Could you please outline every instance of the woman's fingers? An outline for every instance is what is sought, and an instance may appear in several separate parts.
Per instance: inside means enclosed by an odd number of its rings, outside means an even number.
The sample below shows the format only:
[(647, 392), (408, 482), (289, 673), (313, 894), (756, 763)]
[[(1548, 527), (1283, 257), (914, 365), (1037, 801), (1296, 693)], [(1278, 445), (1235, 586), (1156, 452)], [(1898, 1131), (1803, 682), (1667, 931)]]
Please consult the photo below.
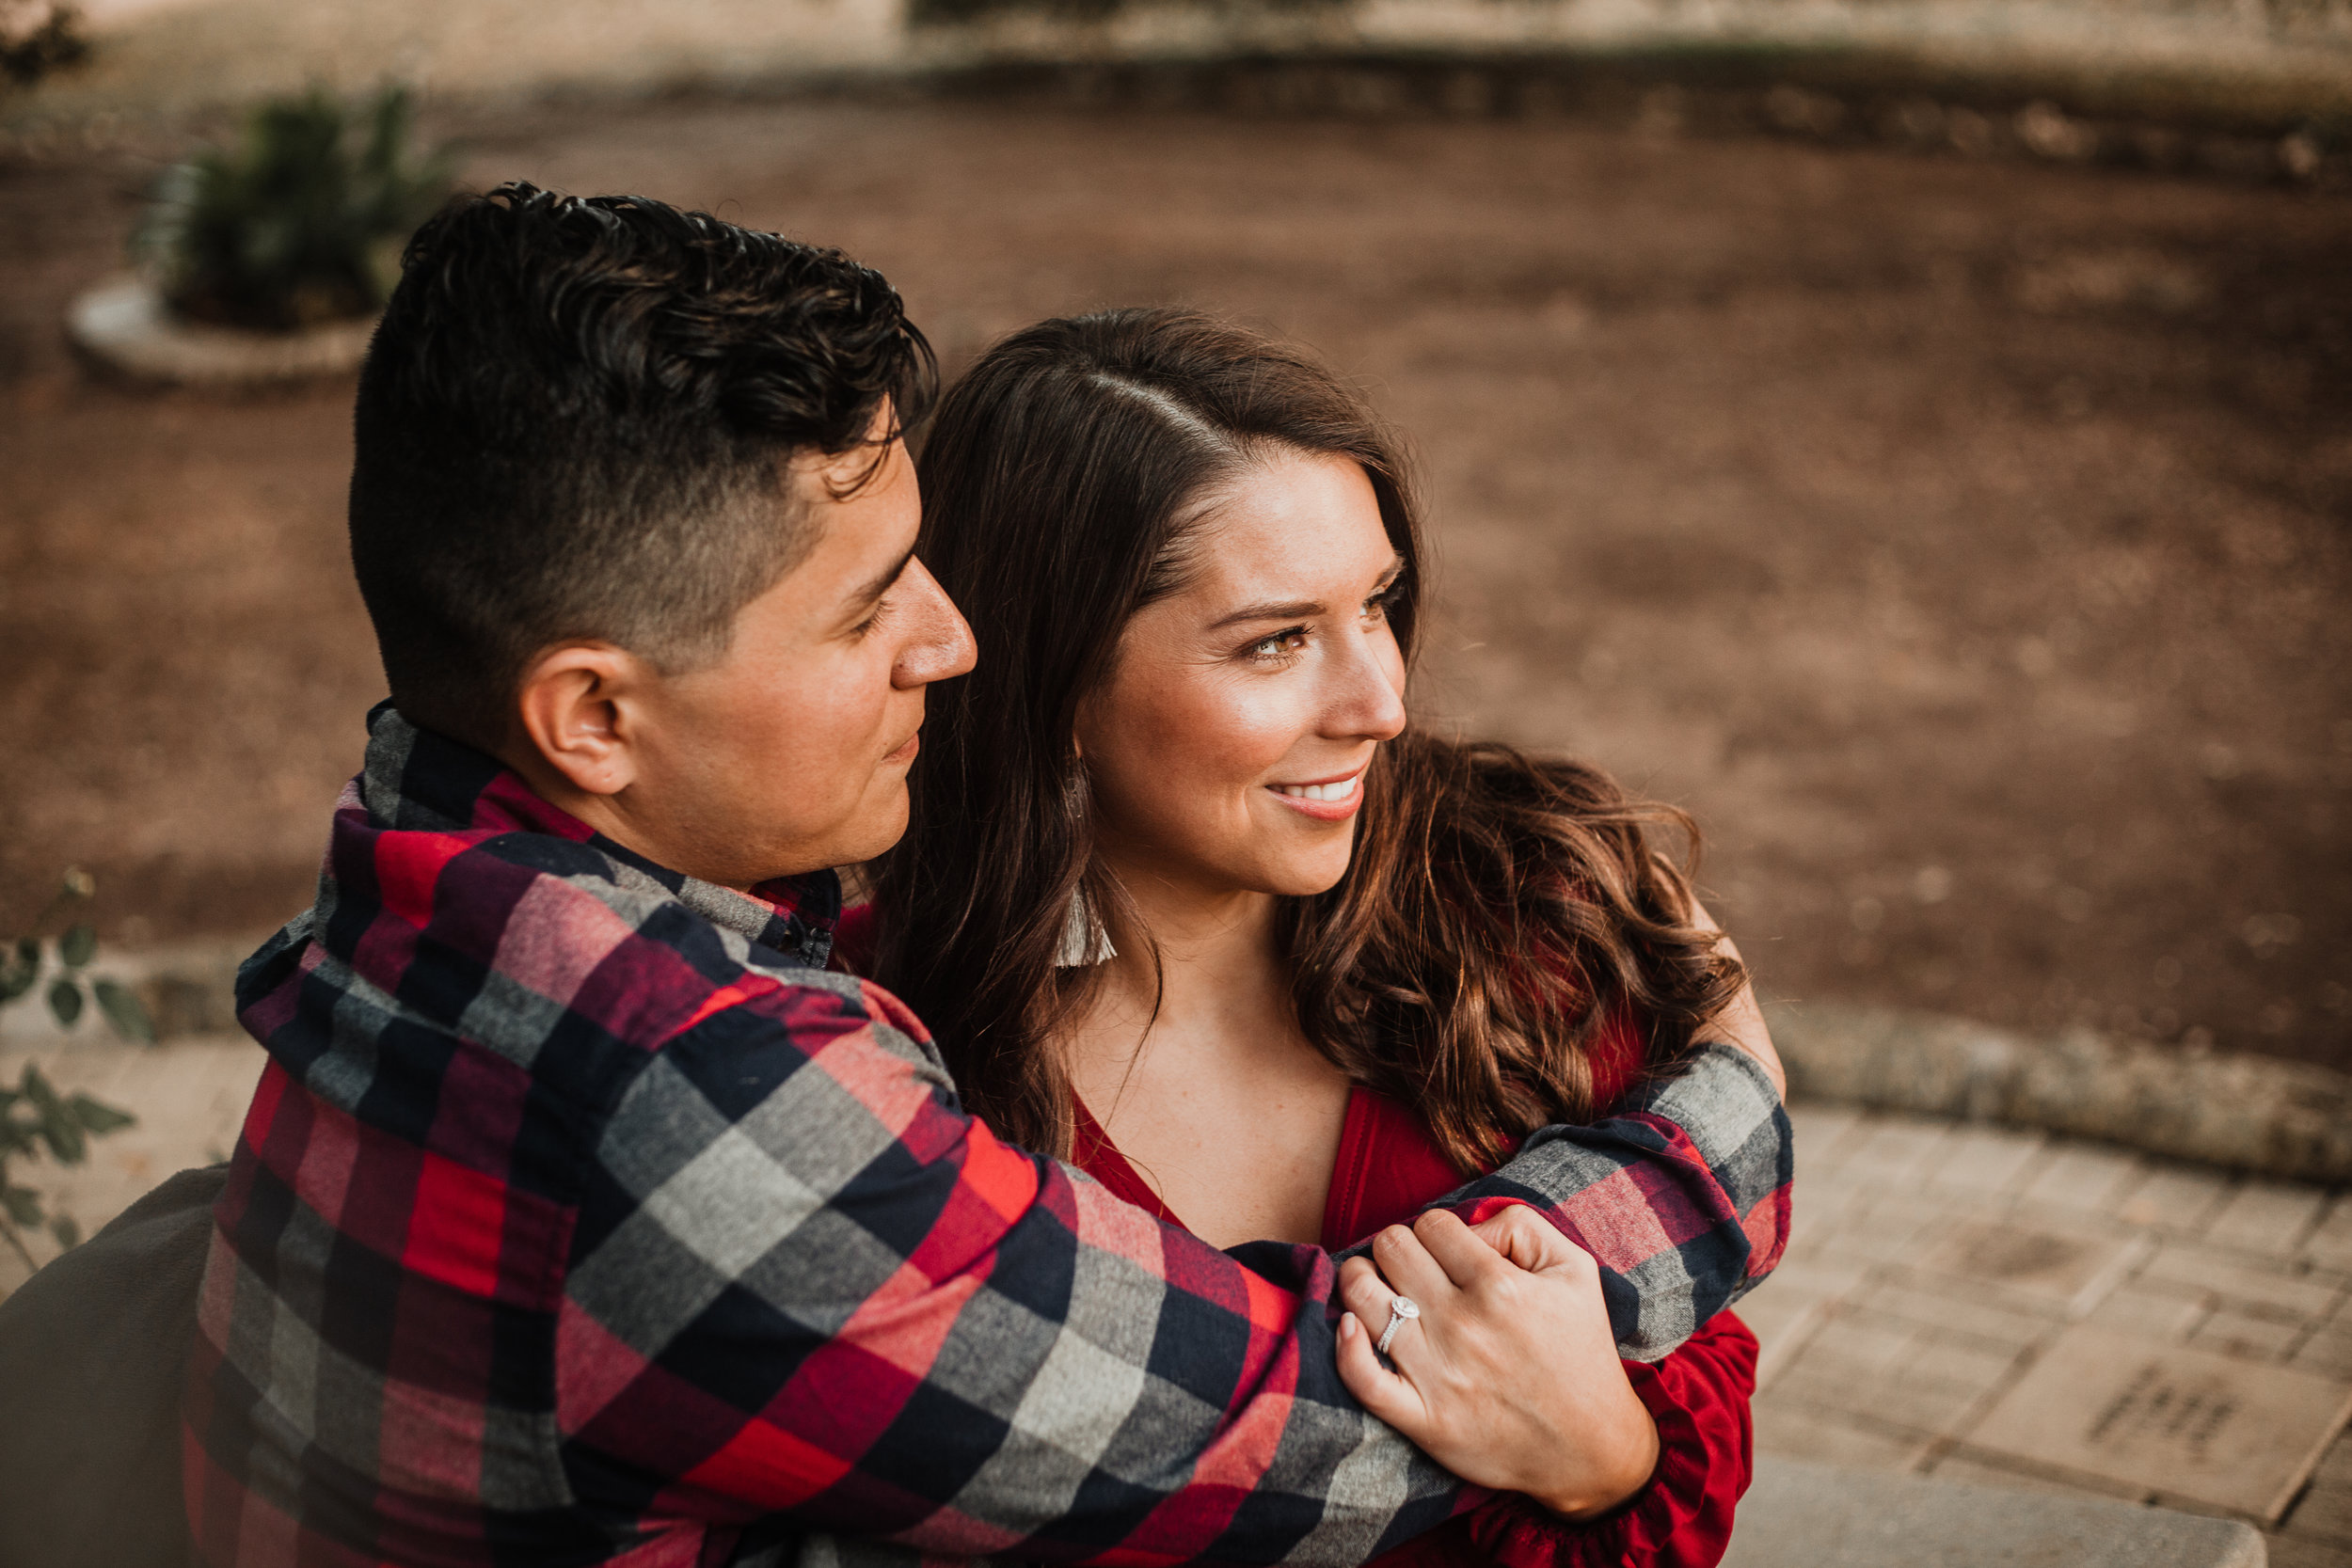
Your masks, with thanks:
[(1588, 1253), (1535, 1211), (1524, 1204), (1510, 1204), (1470, 1228), (1470, 1233), (1494, 1248), (1502, 1259), (1534, 1274), (1564, 1269), (1580, 1275), (1587, 1269), (1598, 1273)]
[(1454, 1214), (1443, 1210), (1431, 1210), (1414, 1222), (1413, 1232), (1456, 1289), (1468, 1290), (1499, 1276), (1513, 1266), (1493, 1244), (1481, 1237)]
[(1343, 1306), (1376, 1336), (1384, 1328), (1389, 1316), (1389, 1304), (1396, 1293), (1369, 1260), (1360, 1256), (1344, 1260), (1340, 1269), (1340, 1298)]
[(1425, 1424), (1427, 1414), (1424, 1402), (1409, 1381), (1383, 1366), (1375, 1351), (1373, 1336), (1364, 1329), (1359, 1316), (1352, 1310), (1343, 1316), (1338, 1326), (1337, 1363), (1343, 1384), (1366, 1410), (1410, 1438)]
[(1424, 1307), (1440, 1302), (1455, 1289), (1447, 1271), (1433, 1256), (1415, 1231), (1400, 1224), (1386, 1227), (1375, 1240), (1371, 1253), (1380, 1274), (1398, 1292)]

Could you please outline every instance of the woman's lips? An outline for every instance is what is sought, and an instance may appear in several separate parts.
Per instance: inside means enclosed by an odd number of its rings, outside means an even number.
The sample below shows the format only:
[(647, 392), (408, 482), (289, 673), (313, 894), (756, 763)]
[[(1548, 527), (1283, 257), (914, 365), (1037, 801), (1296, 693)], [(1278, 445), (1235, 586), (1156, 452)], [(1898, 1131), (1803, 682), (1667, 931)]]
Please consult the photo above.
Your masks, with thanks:
[(1320, 821), (1340, 821), (1355, 814), (1361, 806), (1363, 769), (1331, 780), (1310, 783), (1270, 784), (1264, 787), (1284, 805)]
[(898, 747), (885, 755), (883, 761), (887, 764), (910, 763), (919, 751), (920, 734), (919, 729)]

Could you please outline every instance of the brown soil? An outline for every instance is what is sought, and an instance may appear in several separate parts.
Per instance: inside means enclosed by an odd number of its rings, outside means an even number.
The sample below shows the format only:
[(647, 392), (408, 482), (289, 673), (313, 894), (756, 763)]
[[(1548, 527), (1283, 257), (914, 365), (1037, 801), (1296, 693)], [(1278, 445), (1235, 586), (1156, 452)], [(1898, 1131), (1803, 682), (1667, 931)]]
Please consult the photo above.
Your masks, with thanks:
[[(1298, 335), (1367, 384), (1420, 443), (1445, 559), (1446, 616), (1420, 692), (1424, 709), (1470, 729), (1583, 752), (1704, 817), (1713, 897), (1774, 993), (1875, 998), (2041, 1028), (2072, 1023), (2352, 1065), (2352, 202), (2276, 189), (1747, 139), (1695, 140), (1547, 121), (1361, 123), (968, 105), (580, 108), (474, 127), (470, 177), (642, 191), (843, 246), (891, 274), (953, 364), (1025, 320), (1101, 304), (1185, 299)], [(116, 262), (146, 169), (111, 155), (0, 167), (0, 917), (24, 914), (70, 861), (96, 868), (111, 929), (128, 941), (264, 925), (304, 903), (330, 802), (381, 686), (340, 534), (349, 384), (247, 402), (143, 392), (94, 381), (70, 362), (55, 325), (70, 293)]]

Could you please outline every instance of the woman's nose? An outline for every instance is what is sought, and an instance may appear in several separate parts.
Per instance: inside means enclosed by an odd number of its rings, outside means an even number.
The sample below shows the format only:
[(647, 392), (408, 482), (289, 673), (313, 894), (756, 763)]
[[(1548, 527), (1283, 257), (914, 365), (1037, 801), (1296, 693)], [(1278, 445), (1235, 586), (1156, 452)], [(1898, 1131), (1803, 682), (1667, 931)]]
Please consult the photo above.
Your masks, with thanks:
[(1381, 632), (1346, 639), (1346, 656), (1334, 673), (1340, 687), (1326, 720), (1335, 733), (1350, 738), (1391, 739), (1406, 726), (1402, 661), (1392, 638)]

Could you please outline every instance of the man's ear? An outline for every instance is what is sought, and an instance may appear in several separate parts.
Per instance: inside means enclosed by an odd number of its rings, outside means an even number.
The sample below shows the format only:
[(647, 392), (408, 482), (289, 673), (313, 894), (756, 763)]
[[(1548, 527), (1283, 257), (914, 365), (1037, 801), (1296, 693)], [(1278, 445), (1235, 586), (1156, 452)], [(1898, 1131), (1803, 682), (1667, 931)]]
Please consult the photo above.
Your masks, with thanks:
[(634, 655), (607, 643), (564, 644), (541, 654), (526, 670), (519, 689), (517, 719), (525, 745), (539, 762), (581, 793), (601, 796), (616, 795), (635, 781), (639, 768), (637, 728), (644, 689), (652, 673)]

